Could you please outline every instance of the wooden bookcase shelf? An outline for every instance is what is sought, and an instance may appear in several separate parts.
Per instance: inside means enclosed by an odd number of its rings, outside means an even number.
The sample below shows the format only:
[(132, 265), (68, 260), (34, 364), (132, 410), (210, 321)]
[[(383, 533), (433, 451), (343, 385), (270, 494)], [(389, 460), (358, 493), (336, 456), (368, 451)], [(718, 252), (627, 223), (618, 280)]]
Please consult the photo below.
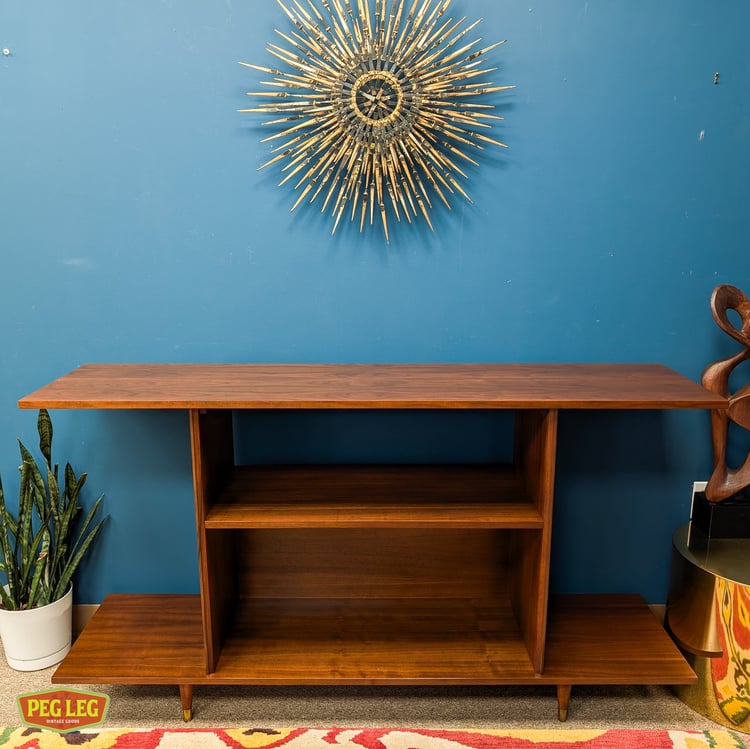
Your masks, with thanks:
[[(303, 598), (299, 599), (244, 599), (223, 648), (216, 671), (218, 678), (240, 679), (249, 674), (262, 683), (297, 683), (301, 677), (308, 684), (391, 684), (398, 683), (451, 684), (494, 683), (533, 678), (534, 671), (508, 600), (426, 599)], [(303, 675), (299, 665), (299, 652), (304, 652), (305, 667)]]
[(242, 466), (236, 468), (206, 514), (205, 527), (212, 529), (253, 528), (354, 528), (378, 527), (397, 528), (420, 527), (465, 528), (543, 528), (543, 519), (538, 509), (532, 504), (521, 479), (511, 467), (491, 466), (449, 466), (338, 465), (334, 466)]
[[(201, 595), (108, 595), (53, 677), (55, 683), (131, 683), (179, 685), (185, 718), (192, 714), (192, 689), (195, 684), (387, 684), (391, 685), (556, 684), (560, 718), (565, 718), (573, 684), (672, 684), (694, 682), (695, 675), (639, 596), (565, 596), (548, 600), (548, 589), (558, 413), (562, 409), (618, 409), (723, 408), (724, 400), (660, 365), (269, 365), (116, 364), (83, 366), (18, 401), (22, 408), (88, 408), (181, 409), (189, 411)], [(507, 465), (245, 465), (237, 463), (234, 439), (235, 413), (260, 409), (350, 409), (511, 410), (514, 414), (512, 461)]]

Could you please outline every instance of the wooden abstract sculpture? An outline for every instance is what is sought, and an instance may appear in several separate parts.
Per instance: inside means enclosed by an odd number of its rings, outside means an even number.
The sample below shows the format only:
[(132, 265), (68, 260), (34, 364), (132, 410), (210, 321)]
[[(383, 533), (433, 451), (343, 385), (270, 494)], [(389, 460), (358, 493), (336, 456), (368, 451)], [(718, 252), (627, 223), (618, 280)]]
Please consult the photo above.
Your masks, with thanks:
[[(716, 362), (708, 366), (702, 374), (702, 383), (707, 389), (728, 399), (728, 408), (712, 411), (712, 434), (714, 470), (706, 488), (706, 499), (711, 502), (720, 502), (738, 493), (750, 484), (750, 452), (740, 467), (730, 468), (727, 464), (727, 444), (730, 421), (750, 432), (750, 382), (732, 394), (729, 388), (729, 378), (735, 367), (745, 360), (750, 359), (750, 301), (744, 293), (735, 287), (727, 284), (716, 287), (711, 298), (711, 308), (713, 316), (720, 328), (740, 343), (743, 348), (733, 356)], [(733, 310), (739, 317), (739, 327), (735, 326), (728, 316), (728, 310)]]

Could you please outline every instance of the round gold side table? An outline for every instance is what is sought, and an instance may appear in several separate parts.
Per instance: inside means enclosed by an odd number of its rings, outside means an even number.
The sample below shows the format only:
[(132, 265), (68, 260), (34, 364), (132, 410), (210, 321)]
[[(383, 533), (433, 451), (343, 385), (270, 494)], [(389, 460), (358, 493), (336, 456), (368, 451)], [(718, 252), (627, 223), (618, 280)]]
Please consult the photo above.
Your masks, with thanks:
[(694, 685), (674, 687), (679, 698), (693, 709), (718, 723), (750, 734), (750, 538), (708, 538), (689, 522), (674, 532), (670, 586), (665, 625), (699, 677)]

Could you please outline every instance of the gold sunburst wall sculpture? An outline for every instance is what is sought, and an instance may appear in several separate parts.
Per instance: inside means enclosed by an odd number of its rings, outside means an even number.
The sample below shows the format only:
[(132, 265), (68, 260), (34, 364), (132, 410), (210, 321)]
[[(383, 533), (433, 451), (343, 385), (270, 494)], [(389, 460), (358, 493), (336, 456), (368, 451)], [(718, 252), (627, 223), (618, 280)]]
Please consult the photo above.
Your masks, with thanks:
[(465, 163), (477, 165), (476, 156), (487, 146), (508, 147), (488, 134), (493, 121), (501, 120), (487, 96), (515, 87), (491, 84), (485, 77), (496, 69), (483, 66), (486, 55), (504, 42), (481, 46), (481, 38), (469, 39), (482, 19), (470, 23), (446, 17), (451, 0), (293, 0), (287, 3), (277, 0), (292, 25), (287, 32), (276, 30), (283, 43), (269, 43), (266, 50), (282, 64), (280, 69), (241, 62), (244, 66), (273, 77), (260, 83), (266, 90), (247, 93), (258, 101), (255, 107), (238, 110), (272, 116), (264, 124), (276, 131), (262, 141), (273, 143), (272, 158), (259, 168), (281, 164), (282, 184), (291, 183), (298, 193), (292, 211), (305, 202), (320, 204), (322, 212), (331, 214), (334, 234), (343, 216), (359, 223), (360, 233), (365, 226), (380, 222), (387, 243), (390, 239), (389, 218), (412, 220), (421, 215), (434, 232), (430, 214), (434, 201), (450, 208), (450, 196), (457, 194), (472, 202), (459, 180), (466, 181)]

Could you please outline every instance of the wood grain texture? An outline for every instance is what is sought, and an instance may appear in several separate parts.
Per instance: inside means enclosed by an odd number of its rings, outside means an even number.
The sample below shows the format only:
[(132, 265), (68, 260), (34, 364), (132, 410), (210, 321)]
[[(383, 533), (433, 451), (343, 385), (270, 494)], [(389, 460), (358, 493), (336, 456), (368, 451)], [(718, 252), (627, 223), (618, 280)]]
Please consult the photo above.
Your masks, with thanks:
[(543, 521), (541, 513), (531, 502), (519, 476), (510, 466), (418, 465), (336, 465), (332, 466), (245, 466), (236, 469), (208, 512), (205, 523), (210, 529), (255, 528), (361, 528), (372, 527), (395, 528), (421, 527), (470, 528), (541, 528)]
[[(660, 365), (577, 364), (373, 365), (112, 364), (84, 366), (18, 401), (22, 408), (158, 408), (190, 410), (201, 596), (109, 596), (54, 676), (56, 683), (174, 683), (180, 685), (184, 705), (193, 684), (556, 684), (565, 702), (572, 684), (688, 684), (696, 677), (641, 598), (626, 596), (565, 597), (547, 604), (558, 409), (617, 409), (726, 408), (726, 399)], [(516, 411), (513, 466), (447, 466), (255, 467), (235, 465), (232, 410), (239, 409), (512, 409)]]
[(696, 682), (697, 677), (680, 653), (677, 647), (639, 595), (579, 595), (553, 596), (550, 601), (550, 610), (545, 675), (556, 674), (559, 683), (582, 684), (688, 684)]
[[(115, 594), (107, 597), (74, 643), (70, 653), (57, 669), (52, 679), (54, 683), (106, 683), (165, 684), (194, 683), (193, 679), (206, 673), (200, 598), (196, 595), (141, 595)], [(93, 678), (79, 678), (84, 672)]]
[(539, 673), (543, 671), (547, 618), (547, 597), (549, 574), (558, 418), (557, 410), (524, 411), (516, 413), (514, 460), (517, 472), (529, 492), (531, 499), (544, 521), (539, 532), (528, 531), (510, 535), (512, 545), (509, 556), (514, 562), (514, 574), (510, 576), (511, 596), (521, 627), (521, 631), (535, 669)]
[(533, 670), (511, 609), (504, 600), (483, 601), (469, 598), (404, 600), (326, 599), (299, 599), (250, 600), (243, 602), (230, 635), (225, 644), (216, 674), (218, 678), (237, 679), (256, 678), (281, 683), (288, 681), (305, 684), (482, 683), (493, 683), (515, 677), (532, 678)]
[(509, 535), (519, 531), (436, 529), (280, 529), (236, 531), (241, 596), (263, 598), (359, 598), (402, 599), (407, 607), (409, 598), (507, 598), (507, 586)]
[(495, 408), (625, 409), (712, 408), (726, 406), (726, 400), (662, 365), (648, 364), (265, 364), (87, 364), (19, 400), (20, 408), (87, 408), (194, 409), (277, 408), (362, 409)]
[(205, 519), (214, 499), (228, 480), (234, 466), (232, 412), (217, 410), (204, 412), (190, 410), (190, 423), (192, 459), (200, 583), (201, 588), (207, 669), (212, 671), (217, 663), (227, 623), (231, 618), (237, 596), (237, 577), (234, 573), (235, 562), (233, 538), (229, 536), (219, 537), (206, 529)]
[[(741, 344), (742, 348), (733, 355), (710, 364), (703, 372), (701, 382), (708, 390), (727, 399), (728, 407), (714, 410), (712, 414), (712, 438), (714, 458), (714, 469), (706, 487), (706, 498), (712, 502), (720, 502), (730, 498), (750, 485), (750, 450), (740, 465), (730, 466), (727, 461), (730, 431), (738, 427), (750, 431), (750, 383), (732, 393), (730, 386), (730, 378), (737, 367), (750, 358), (750, 299), (739, 289), (725, 283), (715, 288), (711, 298), (712, 315), (720, 328)], [(735, 318), (730, 320), (729, 311), (734, 312)]]
[[(547, 663), (542, 675), (535, 674), (523, 648), (510, 606), (499, 600), (456, 599), (444, 601), (387, 602), (358, 600), (312, 601), (275, 600), (246, 602), (241, 606), (215, 673), (207, 674), (204, 667), (199, 597), (167, 595), (109, 595), (51, 679), (55, 683), (191, 684), (388, 684), (399, 685), (452, 684), (690, 684), (697, 679), (644, 601), (639, 596), (562, 596), (551, 599)], [(425, 664), (421, 673), (414, 664)]]

